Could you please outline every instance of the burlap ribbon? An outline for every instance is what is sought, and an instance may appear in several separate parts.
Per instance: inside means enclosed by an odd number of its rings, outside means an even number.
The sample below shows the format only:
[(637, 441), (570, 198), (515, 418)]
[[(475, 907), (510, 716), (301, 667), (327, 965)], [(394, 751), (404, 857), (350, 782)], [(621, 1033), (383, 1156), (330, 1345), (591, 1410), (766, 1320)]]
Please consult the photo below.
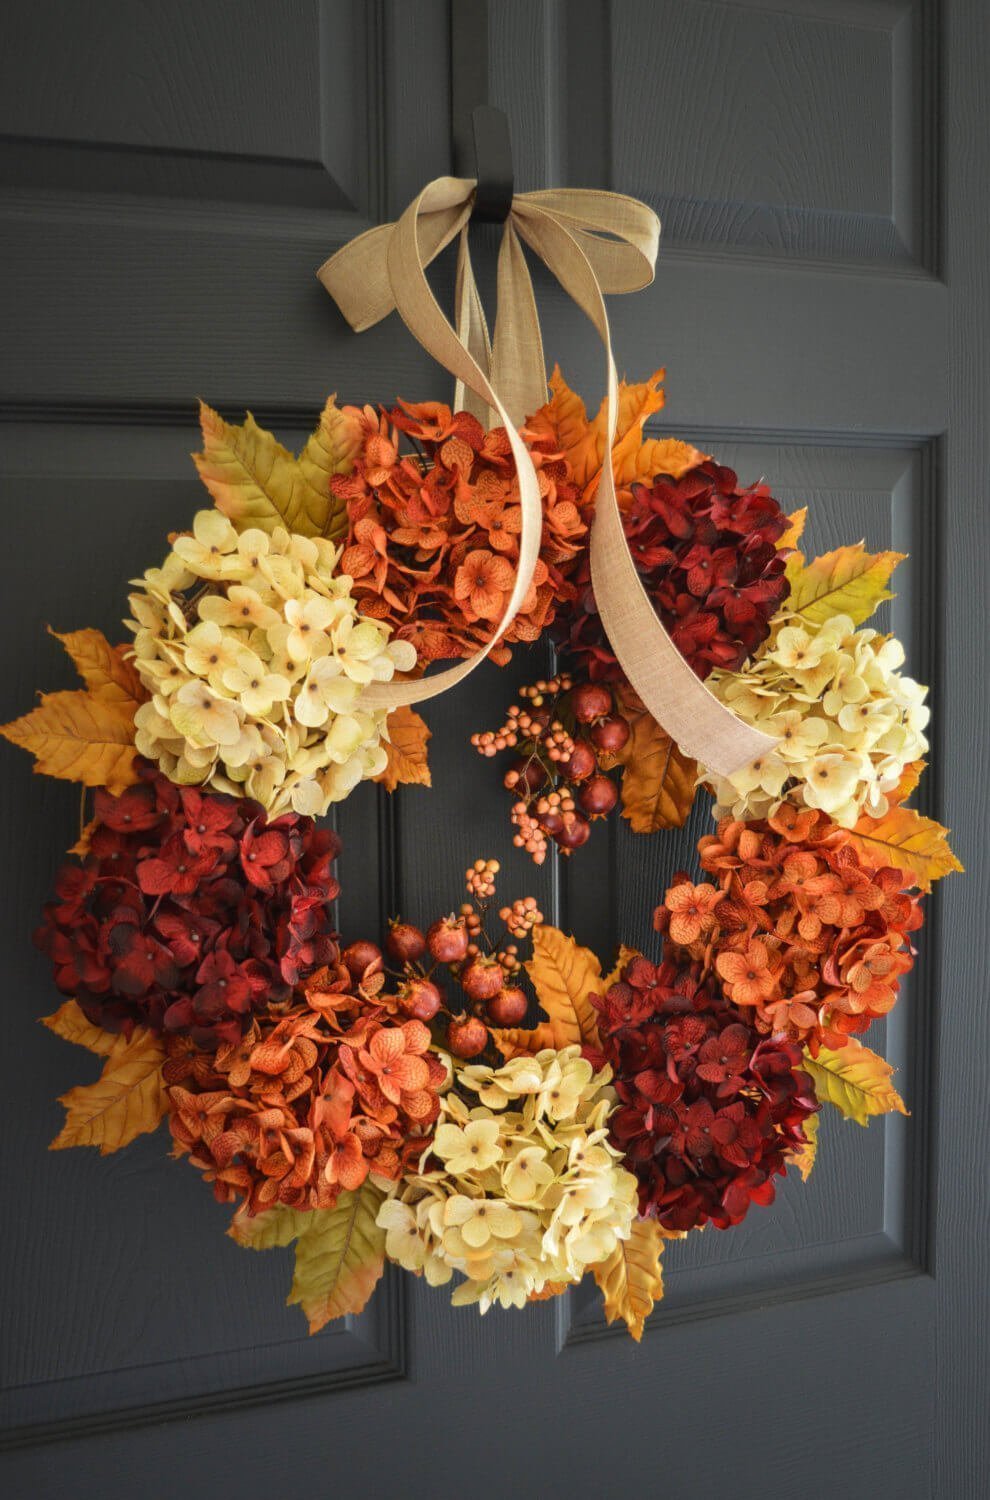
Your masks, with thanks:
[[(356, 332), (370, 327), (395, 309), (425, 349), (456, 377), (455, 405), (473, 411), (485, 425), (504, 425), (518, 472), (521, 514), (519, 557), (513, 590), (495, 633), (484, 647), (452, 668), (416, 681), (369, 685), (361, 701), (390, 709), (434, 697), (458, 683), (480, 664), (510, 625), (529, 591), (539, 552), (543, 512), (535, 470), (516, 427), (546, 401), (546, 380), (537, 310), (520, 238), (538, 255), (596, 328), (606, 352), (606, 456), (596, 496), (590, 546), (592, 581), (602, 622), (614, 653), (642, 702), (684, 752), (725, 776), (769, 751), (776, 742), (734, 716), (695, 676), (664, 629), (641, 582), (626, 542), (610, 462), (618, 415), (618, 387), (603, 293), (635, 291), (652, 281), (660, 228), (657, 218), (643, 203), (617, 194), (583, 190), (553, 190), (516, 195), (505, 226), (498, 262), (498, 311), (494, 341), (491, 345), (468, 254), (467, 233), (475, 186), (473, 179), (439, 178), (425, 187), (397, 221), (366, 231), (320, 267), (318, 276)], [(446, 318), (429, 287), (424, 268), (459, 234), (456, 330)]]

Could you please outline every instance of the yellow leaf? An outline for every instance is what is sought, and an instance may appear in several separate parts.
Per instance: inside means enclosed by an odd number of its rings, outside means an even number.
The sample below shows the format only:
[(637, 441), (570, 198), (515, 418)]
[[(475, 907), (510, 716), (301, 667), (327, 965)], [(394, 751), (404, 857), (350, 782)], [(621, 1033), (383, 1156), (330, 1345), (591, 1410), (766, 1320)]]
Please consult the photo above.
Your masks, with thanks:
[[(790, 525), (776, 543), (777, 550), (795, 550), (801, 538), (805, 528), (808, 512), (807, 507), (803, 507), (790, 514), (789, 519)], [(801, 562), (805, 561), (802, 556)]]
[(710, 457), (683, 440), (668, 437), (644, 440), (639, 447), (630, 444), (621, 461), (616, 463), (615, 478), (616, 486), (626, 486), (637, 480), (648, 484), (657, 474), (665, 474), (677, 479)]
[(890, 1081), (894, 1070), (891, 1064), (851, 1037), (844, 1046), (836, 1051), (822, 1046), (816, 1059), (805, 1053), (801, 1066), (812, 1077), (818, 1101), (832, 1103), (848, 1118), (863, 1126), (867, 1125), (869, 1118), (891, 1112), (909, 1114), (902, 1100)]
[(582, 1043), (598, 1046), (597, 1015), (588, 996), (602, 993), (600, 966), (595, 956), (554, 927), (541, 925), (533, 931), (533, 956), (525, 966), (548, 1020), (531, 1029), (494, 1029), (492, 1035), (498, 1049), (506, 1058), (525, 1052), (534, 1053), (549, 1047), (558, 1048)]
[(140, 1134), (154, 1131), (167, 1111), (161, 1072), (166, 1053), (163, 1042), (150, 1031), (138, 1029), (129, 1038), (118, 1036), (106, 1057), (102, 1074), (97, 1083), (73, 1088), (59, 1100), (67, 1110), (66, 1124), (49, 1148), (55, 1150), (78, 1146), (97, 1146), (101, 1155), (107, 1155), (127, 1145)]
[(696, 792), (696, 762), (682, 755), (670, 737), (645, 709), (636, 696), (626, 693), (622, 700), (622, 711), (630, 725), (631, 734), (618, 759), (624, 767), (621, 788), (623, 814), (635, 832), (650, 834), (661, 830), (683, 826), (691, 810)]
[(886, 794), (888, 802), (892, 805), (899, 805), (907, 801), (916, 789), (923, 773), (927, 766), (927, 762), (923, 760), (917, 760), (906, 765), (897, 786), (893, 791)]
[(621, 945), (616, 963), (612, 970), (601, 982), (601, 991), (604, 995), (620, 979), (622, 972), (633, 958), (640, 956), (638, 950)]
[(0, 728), (0, 734), (35, 755), (35, 772), (92, 786), (104, 786), (117, 794), (138, 779), (134, 765), (134, 714), (137, 705), (131, 700), (121, 701), (97, 696), (87, 691), (64, 691), (43, 696), (38, 707), (23, 717)]
[(797, 1167), (804, 1182), (808, 1181), (815, 1163), (816, 1157), (820, 1115), (817, 1113), (806, 1116), (802, 1127), (805, 1138), (805, 1144), (794, 1152), (791, 1158)]
[(368, 1180), (357, 1192), (342, 1192), (335, 1207), (329, 1210), (314, 1210), (307, 1216), (311, 1221), (297, 1240), (294, 1277), (287, 1303), (300, 1305), (309, 1323), (309, 1333), (315, 1333), (333, 1319), (361, 1312), (383, 1272), (385, 1233), (376, 1223), (377, 1213), (385, 1194)]
[(258, 426), (249, 412), (243, 425), (227, 423), (203, 402), (200, 409), (204, 451), (193, 455), (196, 466), (217, 507), (241, 530), (256, 526), (270, 533), (277, 525), (306, 536), (340, 537), (346, 525), (343, 504), (330, 495), (330, 474), (349, 471), (354, 457), (354, 421), (338, 411), (331, 401), (325, 408), (318, 431), (310, 438), (299, 461), (267, 431)]
[(97, 697), (136, 706), (147, 700), (149, 696), (132, 662), (124, 656), (122, 647), (113, 647), (99, 630), (89, 628), (62, 634), (49, 628), (49, 633), (63, 645), (88, 689)]
[(112, 1033), (94, 1025), (87, 1018), (75, 1000), (66, 1000), (53, 1015), (41, 1017), (41, 1024), (65, 1040), (84, 1047), (100, 1056), (108, 1057), (121, 1038), (119, 1034)]
[(905, 555), (890, 550), (870, 555), (862, 542), (839, 548), (806, 564), (799, 553), (788, 559), (786, 573), (791, 585), (791, 592), (785, 607), (814, 625), (838, 614), (848, 615), (857, 626), (870, 617), (880, 603), (893, 597), (886, 586), (895, 568)]
[(387, 766), (375, 779), (383, 784), (390, 793), (395, 791), (398, 785), (420, 785), (429, 787), (432, 783), (427, 756), (427, 742), (431, 736), (431, 732), (423, 719), (409, 705), (392, 710), (387, 719), (388, 739), (382, 742), (388, 758)]
[(964, 868), (949, 846), (947, 838), (948, 832), (943, 826), (911, 809), (894, 805), (883, 818), (861, 817), (851, 832), (853, 841), (861, 857), (873, 867), (893, 866), (911, 877), (911, 883), (924, 891), (930, 890), (932, 882), (951, 872), (962, 872)]
[(618, 1243), (613, 1253), (593, 1270), (596, 1282), (603, 1295), (606, 1321), (610, 1325), (618, 1319), (623, 1320), (635, 1342), (641, 1341), (645, 1323), (655, 1303), (663, 1297), (663, 1282), (661, 1261), (666, 1235), (654, 1220), (637, 1219), (633, 1222), (629, 1239)]
[(279, 1205), (251, 1216), (239, 1208), (227, 1230), (228, 1235), (243, 1247), (258, 1250), (287, 1247), (311, 1226), (311, 1211), (300, 1211)]
[(82, 829), (78, 839), (67, 852), (83, 858), (89, 853), (92, 836), (98, 826), (96, 818), (88, 821)]

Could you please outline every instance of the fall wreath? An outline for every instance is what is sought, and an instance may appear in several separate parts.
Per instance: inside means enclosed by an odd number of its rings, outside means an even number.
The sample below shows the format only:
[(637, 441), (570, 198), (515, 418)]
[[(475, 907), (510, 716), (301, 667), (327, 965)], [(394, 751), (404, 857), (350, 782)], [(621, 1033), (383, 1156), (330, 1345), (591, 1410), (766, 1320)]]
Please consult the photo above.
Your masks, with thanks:
[[(646, 435), (644, 424), (663, 404), (662, 374), (618, 389), (594, 419), (556, 371), (549, 396), (515, 431), (432, 401), (382, 411), (329, 403), (298, 458), (252, 421), (233, 426), (204, 406), (198, 469), (212, 500), (132, 587), (125, 646), (87, 628), (59, 636), (84, 686), (51, 695), (1, 732), (34, 755), (37, 772), (82, 783), (85, 817), (35, 937), (66, 1000), (44, 1024), (103, 1058), (101, 1077), (64, 1095), (67, 1122), (52, 1147), (93, 1145), (106, 1155), (166, 1121), (174, 1147), (235, 1210), (229, 1234), (251, 1249), (296, 1245), (292, 1293), (313, 1330), (364, 1306), (388, 1260), (438, 1285), (458, 1279), (453, 1302), (521, 1306), (595, 1275), (609, 1321), (621, 1317), (637, 1339), (660, 1291), (663, 1241), (709, 1225), (725, 1230), (773, 1198), (777, 1176), (813, 1168), (819, 1108), (828, 1103), (856, 1122), (903, 1107), (886, 1062), (859, 1039), (896, 1001), (931, 882), (959, 866), (939, 825), (906, 806), (925, 764), (927, 707), (896, 639), (868, 624), (901, 557), (851, 544), (809, 561), (799, 549), (805, 512), (786, 516), (765, 483), (749, 484), (689, 443)], [(496, 861), (479, 859), (466, 871), (467, 902), (422, 927), (396, 918), (385, 934), (342, 938), (333, 928), (337, 839), (315, 821), (362, 781), (429, 787), (427, 727), (408, 700), (391, 706), (378, 688), (430, 684), (429, 667), (488, 651), (496, 662), (547, 640), (556, 648), (554, 675), (521, 691), (500, 725), (471, 737), (482, 758), (502, 758), (515, 844), (537, 863), (588, 844), (595, 822), (621, 814), (638, 835), (683, 826), (697, 795), (714, 794), (714, 830), (699, 840), (697, 871), (676, 874), (653, 913), (658, 952), (620, 951), (612, 968), (546, 921), (531, 895), (498, 904)], [(653, 615), (706, 693), (769, 746), (734, 768), (690, 759), (642, 699), (604, 621), (592, 550), (597, 497), (610, 474), (626, 546)], [(525, 557), (519, 441), (527, 452), (543, 518), (525, 589), (500, 633)]]

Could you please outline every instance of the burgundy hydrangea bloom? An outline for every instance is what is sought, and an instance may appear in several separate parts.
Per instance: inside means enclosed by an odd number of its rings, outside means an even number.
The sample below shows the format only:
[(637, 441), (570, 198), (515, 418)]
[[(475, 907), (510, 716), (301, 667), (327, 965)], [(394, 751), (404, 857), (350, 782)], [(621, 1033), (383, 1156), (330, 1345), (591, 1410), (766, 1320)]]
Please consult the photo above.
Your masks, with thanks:
[(594, 1002), (599, 1014), (601, 1049), (585, 1049), (594, 1066), (611, 1065), (620, 1102), (608, 1125), (614, 1145), (624, 1153), (624, 1164), (638, 1179), (640, 1213), (677, 1232), (710, 1222), (723, 1229), (741, 1221), (752, 1202), (771, 1203), (775, 1192), (773, 1177), (785, 1172), (786, 1157), (804, 1144), (803, 1121), (818, 1108), (810, 1078), (800, 1068), (801, 1050), (781, 1036), (762, 1038), (743, 1013), (727, 1003), (715, 978), (700, 979), (700, 965), (679, 965), (671, 960), (657, 966), (638, 956), (625, 966), (618, 982)]
[(330, 870), (340, 844), (331, 832), (317, 830), (311, 819), (288, 813), (270, 822), (256, 802), (174, 785), (150, 766), (145, 766), (139, 783), (117, 797), (98, 790), (88, 853), (80, 863), (64, 864), (56, 880), (56, 899), (48, 904), (34, 941), (51, 958), (59, 991), (76, 998), (89, 1020), (108, 1030), (127, 1031), (137, 1022), (158, 1032), (183, 1033), (203, 1048), (238, 1041), (255, 1014), (287, 1001), (299, 980), (339, 958), (330, 908), (340, 889)]
[[(624, 530), (641, 579), (674, 643), (699, 677), (704, 679), (716, 667), (736, 670), (769, 635), (769, 621), (789, 592), (784, 560), (775, 547), (789, 522), (764, 483), (740, 490), (734, 471), (707, 459), (678, 479), (657, 475), (651, 485), (633, 484), (631, 501), (624, 515)], [(557, 639), (595, 681), (620, 680), (622, 673), (603, 632), (590, 580), (590, 562), (586, 552), (574, 577), (581, 594)]]

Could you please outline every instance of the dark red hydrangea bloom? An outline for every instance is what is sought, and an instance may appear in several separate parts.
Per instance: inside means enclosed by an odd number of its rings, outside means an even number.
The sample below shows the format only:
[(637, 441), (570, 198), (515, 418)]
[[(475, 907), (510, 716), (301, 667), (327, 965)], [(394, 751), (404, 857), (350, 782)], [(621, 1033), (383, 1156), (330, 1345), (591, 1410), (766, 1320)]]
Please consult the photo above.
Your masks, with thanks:
[(330, 868), (340, 846), (334, 834), (316, 829), (312, 819), (288, 813), (269, 823), (262, 808), (252, 801), (176, 786), (150, 766), (143, 767), (140, 782), (117, 797), (98, 790), (89, 850), (81, 863), (64, 864), (56, 880), (56, 900), (48, 903), (34, 941), (51, 958), (59, 991), (76, 999), (91, 1022), (111, 1031), (128, 1031), (136, 1022), (157, 1032), (182, 1033), (206, 1049), (238, 1041), (254, 1015), (288, 1000), (296, 983), (339, 958), (330, 909), (340, 890)]
[[(708, 459), (676, 480), (659, 474), (650, 486), (634, 483), (630, 505), (624, 516), (624, 529), (642, 581), (664, 625), (683, 656), (702, 680), (716, 667), (736, 670), (768, 636), (770, 619), (789, 593), (784, 560), (775, 547), (789, 522), (765, 484), (740, 490), (735, 472)], [(603, 632), (590, 581), (590, 562), (586, 551), (573, 578), (581, 593), (557, 639), (595, 681), (621, 680), (621, 671)]]
[(594, 1066), (611, 1065), (620, 1102), (608, 1125), (614, 1145), (624, 1153), (624, 1164), (639, 1180), (639, 1212), (675, 1232), (711, 1222), (721, 1229), (741, 1222), (752, 1202), (771, 1203), (775, 1195), (774, 1176), (785, 1172), (787, 1156), (804, 1145), (803, 1121), (818, 1108), (810, 1078), (800, 1069), (801, 1049), (780, 1036), (761, 1037), (744, 1014), (726, 1001), (715, 979), (699, 980), (700, 965), (654, 964), (639, 956), (627, 963), (618, 982), (594, 1002), (599, 1014), (601, 1049), (585, 1049)]

